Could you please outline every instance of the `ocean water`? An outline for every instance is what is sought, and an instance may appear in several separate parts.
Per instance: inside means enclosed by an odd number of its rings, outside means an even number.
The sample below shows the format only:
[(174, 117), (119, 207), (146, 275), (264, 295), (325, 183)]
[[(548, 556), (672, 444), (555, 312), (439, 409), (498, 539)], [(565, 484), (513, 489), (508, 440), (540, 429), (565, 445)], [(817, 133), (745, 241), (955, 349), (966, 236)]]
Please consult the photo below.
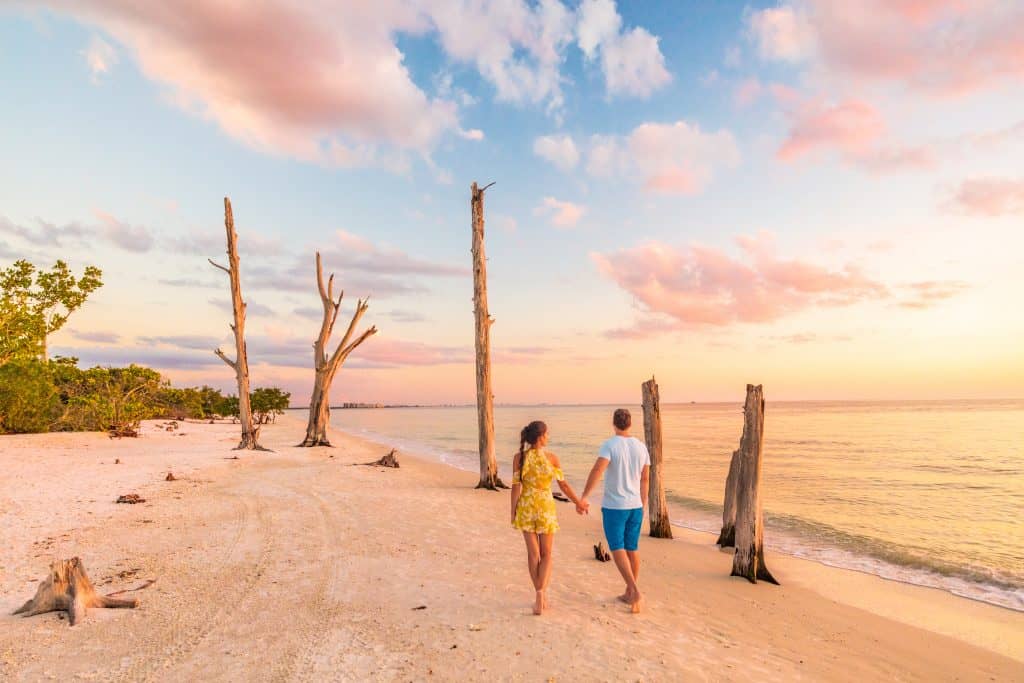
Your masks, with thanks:
[[(767, 545), (776, 551), (934, 588), (1024, 612), (1024, 400), (913, 402), (770, 402), (766, 403), (763, 490)], [(717, 534), (721, 523), (721, 506), (731, 453), (737, 448), (742, 430), (742, 404), (663, 404), (662, 409), (666, 490), (673, 524)], [(434, 456), (445, 463), (477, 471), (475, 407), (333, 410), (332, 423), (336, 428)], [(545, 420), (550, 431), (549, 449), (559, 454), (570, 483), (580, 491), (601, 441), (611, 433), (611, 406), (541, 406), (496, 406), (495, 417), (499, 464), (507, 478), (521, 427), (533, 419)], [(642, 438), (642, 414), (639, 406), (628, 406), (634, 414), (634, 433)]]

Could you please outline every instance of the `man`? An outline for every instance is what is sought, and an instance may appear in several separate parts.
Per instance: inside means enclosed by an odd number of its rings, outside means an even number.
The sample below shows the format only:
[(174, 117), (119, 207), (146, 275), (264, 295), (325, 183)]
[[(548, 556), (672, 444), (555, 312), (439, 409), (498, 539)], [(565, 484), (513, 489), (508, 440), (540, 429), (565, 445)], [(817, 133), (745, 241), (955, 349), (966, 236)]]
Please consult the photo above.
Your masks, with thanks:
[(601, 444), (598, 457), (591, 471), (581, 498), (580, 506), (585, 509), (589, 506), (587, 499), (604, 475), (606, 480), (602, 505), (603, 526), (609, 549), (626, 586), (626, 592), (618, 598), (630, 605), (633, 613), (641, 611), (642, 597), (638, 585), (640, 562), (638, 542), (648, 496), (650, 456), (644, 443), (630, 435), (631, 415), (627, 409), (617, 409), (613, 416), (615, 435)]

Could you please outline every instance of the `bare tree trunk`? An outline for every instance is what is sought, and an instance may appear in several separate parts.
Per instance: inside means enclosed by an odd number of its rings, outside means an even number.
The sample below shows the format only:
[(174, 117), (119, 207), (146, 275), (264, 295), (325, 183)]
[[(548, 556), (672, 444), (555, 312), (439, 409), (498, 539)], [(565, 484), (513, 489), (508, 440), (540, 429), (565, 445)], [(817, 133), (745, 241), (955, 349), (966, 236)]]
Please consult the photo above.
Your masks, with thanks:
[(334, 275), (330, 274), (325, 287), (320, 253), (316, 252), (316, 274), (318, 290), (323, 308), (323, 317), (320, 331), (313, 345), (314, 363), (314, 385), (311, 397), (306, 435), (299, 447), (331, 446), (327, 432), (330, 416), (330, 388), (335, 376), (349, 354), (378, 330), (373, 325), (353, 340), (353, 334), (361, 318), (368, 308), (368, 300), (359, 300), (344, 336), (332, 354), (328, 356), (327, 349), (345, 292), (340, 292), (336, 301), (333, 296), (333, 285)]
[(489, 334), (494, 320), (489, 314), (487, 296), (486, 258), (484, 244), (484, 191), (494, 183), (481, 188), (473, 181), (471, 189), (472, 245), (474, 284), (475, 343), (476, 361), (476, 378), (480, 471), (480, 479), (476, 488), (495, 490), (506, 487), (498, 475), (495, 451), (493, 405), (493, 395), (491, 379), (490, 340)]
[(727, 477), (723, 505), (723, 522), (721, 532), (716, 543), (722, 547), (735, 547), (736, 500), (737, 492), (737, 487), (740, 471), (740, 450), (733, 452)]
[(51, 564), (49, 576), (40, 583), (35, 596), (12, 614), (22, 614), (26, 617), (53, 611), (66, 611), (72, 627), (85, 616), (87, 608), (135, 608), (138, 604), (137, 599), (124, 599), (98, 595), (85, 570), (80, 558), (76, 557), (69, 560), (61, 560)]
[(642, 398), (645, 440), (651, 459), (648, 499), (650, 522), (650, 536), (657, 538), (673, 538), (672, 534), (664, 488), (663, 471), (663, 446), (659, 389), (654, 377), (642, 384)]
[(744, 411), (744, 427), (739, 449), (740, 471), (737, 484), (736, 527), (735, 542), (736, 548), (731, 575), (744, 577), (754, 584), (758, 579), (779, 585), (765, 565), (763, 545), (763, 512), (760, 492), (764, 418), (764, 403), (762, 385), (748, 385)]
[(211, 264), (229, 274), (234, 321), (231, 326), (235, 339), (236, 353), (234, 361), (230, 359), (218, 348), (214, 353), (235, 371), (238, 386), (239, 410), (239, 418), (242, 429), (241, 439), (236, 449), (265, 450), (258, 443), (259, 427), (254, 424), (250, 400), (250, 384), (244, 328), (245, 327), (246, 305), (241, 294), (239, 258), (237, 247), (237, 235), (234, 225), (232, 208), (229, 198), (224, 197), (225, 223), (229, 267), (226, 268), (210, 260)]

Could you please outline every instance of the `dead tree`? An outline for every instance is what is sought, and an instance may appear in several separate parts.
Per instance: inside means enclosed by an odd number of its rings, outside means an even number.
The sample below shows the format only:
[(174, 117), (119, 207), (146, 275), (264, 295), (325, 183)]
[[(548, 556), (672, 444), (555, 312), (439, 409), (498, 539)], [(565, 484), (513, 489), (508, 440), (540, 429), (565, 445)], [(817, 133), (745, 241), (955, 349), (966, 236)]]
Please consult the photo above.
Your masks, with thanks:
[(98, 595), (85, 570), (80, 558), (76, 557), (69, 560), (61, 560), (51, 564), (49, 576), (40, 583), (35, 596), (12, 614), (28, 617), (52, 611), (66, 611), (72, 627), (85, 616), (87, 608), (134, 608), (138, 606), (137, 599), (124, 599)]
[(723, 505), (723, 520), (721, 532), (716, 543), (721, 547), (735, 547), (736, 504), (737, 486), (740, 470), (740, 450), (733, 452), (727, 477)]
[(651, 459), (648, 500), (650, 521), (650, 536), (657, 538), (673, 538), (672, 534), (664, 488), (663, 455), (663, 443), (661, 422), (659, 389), (654, 377), (642, 384), (642, 398), (645, 440)]
[(747, 393), (744, 408), (744, 426), (739, 449), (739, 474), (736, 487), (735, 553), (731, 575), (744, 577), (753, 583), (762, 580), (778, 585), (778, 581), (774, 578), (765, 565), (763, 542), (763, 512), (760, 492), (764, 420), (764, 403), (762, 385), (747, 385)]
[(244, 328), (245, 326), (246, 306), (241, 293), (239, 259), (237, 247), (237, 235), (234, 225), (232, 209), (229, 198), (224, 197), (225, 223), (229, 267), (222, 266), (210, 259), (209, 263), (229, 274), (234, 322), (230, 326), (235, 337), (236, 354), (234, 360), (229, 359), (219, 347), (213, 352), (235, 371), (238, 389), (239, 407), (239, 418), (242, 430), (241, 439), (236, 449), (267, 450), (258, 445), (259, 427), (254, 424), (250, 400), (249, 375)]
[(333, 294), (334, 273), (330, 275), (325, 286), (320, 253), (316, 252), (316, 277), (318, 290), (323, 308), (323, 318), (319, 334), (313, 345), (315, 378), (305, 439), (299, 446), (306, 447), (331, 446), (327, 435), (330, 413), (330, 388), (335, 376), (349, 354), (378, 330), (373, 325), (353, 340), (353, 335), (360, 320), (368, 308), (368, 299), (358, 301), (346, 332), (332, 354), (328, 355), (328, 347), (344, 294), (342, 290), (335, 301)]
[(507, 488), (498, 476), (495, 448), (493, 407), (493, 395), (491, 379), (490, 328), (495, 320), (489, 315), (487, 297), (486, 259), (484, 244), (484, 193), (494, 182), (480, 189), (474, 181), (471, 188), (472, 249), (474, 286), (475, 342), (477, 402), (480, 469), (480, 477), (477, 487), (492, 490)]

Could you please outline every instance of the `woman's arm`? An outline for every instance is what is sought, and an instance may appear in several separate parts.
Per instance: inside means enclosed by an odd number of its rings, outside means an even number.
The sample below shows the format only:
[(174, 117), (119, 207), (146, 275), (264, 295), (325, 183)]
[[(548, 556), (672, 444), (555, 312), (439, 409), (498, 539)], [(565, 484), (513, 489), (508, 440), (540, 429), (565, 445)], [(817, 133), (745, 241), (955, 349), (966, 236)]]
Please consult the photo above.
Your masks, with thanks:
[[(577, 511), (581, 514), (586, 511), (588, 506), (583, 505), (580, 499), (566, 480), (562, 479), (557, 481), (559, 487), (564, 494), (576, 505)], [(557, 456), (553, 453), (549, 453), (549, 459), (555, 467), (561, 470), (560, 462)]]
[(513, 462), (513, 483), (511, 487), (510, 498), (511, 507), (510, 520), (514, 524), (518, 502), (521, 495), (522, 489), (521, 483), (519, 483), (520, 468), (522, 463), (520, 454), (517, 453), (514, 457)]

